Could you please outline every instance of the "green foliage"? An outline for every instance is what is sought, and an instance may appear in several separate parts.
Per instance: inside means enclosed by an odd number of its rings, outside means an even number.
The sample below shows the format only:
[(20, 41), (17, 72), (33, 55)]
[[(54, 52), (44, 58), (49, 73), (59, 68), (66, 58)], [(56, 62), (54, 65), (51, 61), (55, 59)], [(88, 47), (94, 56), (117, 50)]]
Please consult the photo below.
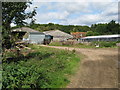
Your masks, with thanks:
[[(0, 85), (0, 89), (2, 89), (2, 70), (0, 70)], [(1, 69), (2, 64), (1, 66), (0, 64), (0, 69)]]
[(111, 42), (102, 41), (98, 42), (92, 42), (91, 45), (95, 45), (96, 44), (100, 46), (101, 47), (112, 47), (116, 46), (116, 43), (118, 42)]
[(76, 65), (77, 66), (80, 59), (79, 60), (79, 56), (76, 55), (74, 51), (73, 52), (62, 50), (55, 49), (43, 47), (35, 45), (31, 45), (30, 47), (35, 51), (33, 52), (32, 52), (28, 55), (22, 59), (18, 62), (12, 62), (8, 64), (9, 63), (3, 63), (3, 78), (2, 76), (3, 82), (3, 88), (56, 88), (65, 87), (69, 82), (67, 75), (72, 74), (75, 69)]
[(27, 23), (23, 20), (30, 18), (34, 18), (32, 17), (35, 16), (36, 12), (35, 9), (31, 12), (26, 13), (25, 10), (28, 9), (26, 8), (31, 6), (29, 5), (33, 3), (30, 2), (2, 2), (2, 12), (3, 10), (2, 15), (2, 22), (4, 27), (7, 28), (9, 25), (10, 27), (10, 25), (12, 22), (18, 25), (19, 26), (26, 24)]
[(50, 46), (62, 46), (69, 47), (82, 48), (95, 48), (95, 46), (91, 45), (87, 45), (83, 43), (81, 43), (73, 44), (75, 43), (71, 44), (62, 44), (62, 42), (53, 42), (48, 45)]
[(41, 32), (52, 30), (54, 30), (58, 29), (62, 31), (70, 34), (72, 32), (87, 32), (87, 36), (91, 36), (96, 35), (94, 36), (99, 35), (104, 35), (109, 34), (107, 35), (112, 34), (119, 34), (120, 32), (120, 24), (115, 22), (116, 21), (111, 20), (113, 21), (108, 22), (110, 23), (101, 24), (103, 23), (96, 24), (92, 24), (91, 27), (87, 26), (73, 25), (61, 25), (52, 23), (44, 24), (34, 24), (36, 23), (29, 25), (31, 26), (27, 26), (31, 28), (32, 28)]
[(67, 45), (66, 43), (66, 45), (62, 45), (61, 42), (53, 42), (49, 45), (52, 46), (65, 46), (70, 47), (83, 48), (96, 48), (95, 45), (99, 45), (101, 47), (99, 48), (106, 47), (116, 47), (116, 43), (120, 43), (120, 41), (111, 42), (113, 41), (110, 42), (102, 41), (97, 42), (99, 41), (95, 41), (93, 42), (92, 42), (88, 44), (84, 43), (80, 43), (71, 45)]
[(3, 64), (5, 61), (5, 63), (9, 63), (14, 61), (17, 62), (21, 60), (23, 57), (24, 59), (24, 54), (22, 53), (23, 51), (26, 52), (26, 50), (24, 49), (20, 51), (16, 48), (12, 49), (9, 49), (4, 51), (2, 60)]
[(116, 33), (120, 34), (120, 24), (119, 23), (115, 23), (115, 21), (113, 19), (112, 21), (108, 23), (107, 28), (109, 31), (107, 31), (113, 34), (117, 34)]
[(17, 53), (15, 52), (10, 53), (12, 52), (10, 51), (6, 52), (4, 52), (5, 54), (4, 53), (4, 58), (17, 57)]
[(48, 45), (53, 46), (73, 46), (74, 45), (74, 41), (64, 41), (62, 42), (56, 41), (52, 42)]
[[(76, 31), (79, 32), (85, 32), (90, 30), (90, 27), (88, 26), (81, 26), (67, 25), (62, 25), (51, 23), (47, 23), (49, 24), (31, 24), (30, 26), (26, 26), (32, 28), (41, 32), (45, 31), (54, 30), (58, 29), (67, 33), (76, 32)], [(16, 28), (18, 27), (14, 27), (12, 28)]]
[(120, 34), (120, 24), (115, 22), (114, 20), (110, 21), (109, 23), (101, 24), (95, 24), (91, 25), (91, 30), (94, 32), (98, 33), (99, 35), (103, 35), (116, 34)]
[(7, 48), (7, 49), (11, 48), (14, 44), (15, 40), (14, 42), (13, 39), (11, 37), (11, 28), (10, 24), (13, 23), (19, 26), (20, 27), (28, 23), (25, 22), (26, 18), (27, 20), (28, 18), (33, 20), (33, 16), (35, 16), (36, 12), (34, 8), (34, 10), (30, 12), (26, 12), (27, 7), (30, 7), (30, 4), (33, 4), (30, 2), (2, 2), (2, 27), (3, 31), (2, 29), (3, 43), (2, 41), (3, 48)]
[(99, 35), (99, 33), (91, 31), (88, 31), (86, 35), (87, 36), (95, 36)]
[(53, 42), (52, 42), (48, 45), (53, 46), (62, 46), (62, 43), (60, 42), (55, 41)]
[[(61, 25), (52, 23), (44, 24), (34, 24), (36, 23), (29, 25), (31, 26), (26, 26), (32, 28), (41, 32), (52, 30), (54, 30), (58, 29), (62, 31), (70, 34), (72, 32), (87, 32), (87, 36), (93, 36), (100, 35), (104, 35), (109, 34), (107, 35), (112, 34), (119, 34), (120, 32), (120, 24), (115, 22), (116, 21), (111, 20), (113, 21), (108, 22), (110, 23), (100, 24), (102, 23), (98, 24), (92, 24), (91, 27), (87, 26), (73, 25)], [(12, 28), (16, 28), (18, 27), (14, 27)]]

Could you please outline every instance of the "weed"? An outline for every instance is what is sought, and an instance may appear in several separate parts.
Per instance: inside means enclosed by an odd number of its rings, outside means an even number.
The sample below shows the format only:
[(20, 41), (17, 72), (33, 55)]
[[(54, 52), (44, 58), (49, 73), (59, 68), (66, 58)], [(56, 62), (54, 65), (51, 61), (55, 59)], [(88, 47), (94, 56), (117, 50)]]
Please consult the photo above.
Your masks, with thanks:
[(55, 49), (44, 47), (39, 46), (35, 45), (31, 45), (28, 47), (30, 47), (35, 51), (28, 54), (28, 55), (20, 60), (16, 63), (13, 61), (9, 63), (3, 63), (3, 78), (2, 76), (3, 82), (2, 87), (5, 88), (56, 88), (65, 87), (69, 82), (67, 75), (69, 75), (73, 73), (75, 68), (80, 60), (80, 57), (75, 54), (75, 50), (71, 51), (73, 52), (68, 51)]

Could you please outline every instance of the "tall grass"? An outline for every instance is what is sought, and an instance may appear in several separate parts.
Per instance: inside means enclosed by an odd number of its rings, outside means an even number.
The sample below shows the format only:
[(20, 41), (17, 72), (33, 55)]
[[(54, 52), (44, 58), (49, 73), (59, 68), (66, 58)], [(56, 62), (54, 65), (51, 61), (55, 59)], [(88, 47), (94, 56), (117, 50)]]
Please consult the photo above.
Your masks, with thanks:
[(39, 46), (35, 45), (31, 45), (28, 47), (30, 47), (35, 51), (30, 53), (26, 56), (26, 57), (18, 62), (12, 62), (8, 64), (9, 63), (3, 63), (3, 88), (58, 88), (65, 87), (69, 82), (68, 75), (70, 75), (74, 73), (76, 67), (77, 67), (79, 60), (80, 62), (80, 58), (74, 51), (72, 52), (63, 50), (55, 49), (44, 47)]
[(61, 42), (53, 42), (48, 45), (50, 46), (61, 46), (70, 47), (83, 48), (95, 48), (95, 46), (91, 45), (87, 45), (82, 43), (72, 44), (64, 44), (63, 46)]
[(99, 45), (100, 48), (108, 48), (113, 47), (111, 48), (116, 48), (118, 46), (116, 44), (120, 42), (116, 41), (108, 41), (110, 42), (104, 41), (98, 41), (100, 42), (95, 41), (91, 43), (91, 46), (95, 46), (95, 44)]
[(98, 45), (100, 46), (96, 48), (100, 48), (117, 48), (116, 43), (120, 43), (119, 42), (111, 41), (112, 42), (102, 41), (94, 41), (92, 42), (87, 43), (89, 44), (84, 43), (80, 43), (74, 44), (70, 45), (72, 44), (61, 45), (63, 44), (60, 42), (53, 42), (49, 45), (52, 46), (63, 46), (70, 47), (83, 48), (95, 48), (97, 47), (94, 45)]

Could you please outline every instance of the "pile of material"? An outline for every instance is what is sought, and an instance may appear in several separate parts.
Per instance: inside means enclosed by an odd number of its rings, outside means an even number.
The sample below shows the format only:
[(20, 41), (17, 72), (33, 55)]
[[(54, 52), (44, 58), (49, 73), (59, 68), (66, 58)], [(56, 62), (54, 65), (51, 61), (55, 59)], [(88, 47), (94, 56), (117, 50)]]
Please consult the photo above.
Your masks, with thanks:
[(3, 59), (9, 59), (12, 58), (10, 59), (15, 58), (28, 55), (31, 51), (32, 52), (31, 48), (27, 47), (27, 43), (21, 42), (16, 42), (15, 45), (15, 47), (10, 49), (5, 49), (5, 51), (3, 53)]

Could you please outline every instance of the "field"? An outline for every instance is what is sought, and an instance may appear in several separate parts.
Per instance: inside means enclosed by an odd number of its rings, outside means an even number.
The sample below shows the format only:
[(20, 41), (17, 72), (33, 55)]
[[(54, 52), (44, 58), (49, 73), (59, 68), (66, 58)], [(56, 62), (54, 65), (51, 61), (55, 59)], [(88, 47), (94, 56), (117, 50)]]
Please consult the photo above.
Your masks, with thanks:
[(70, 81), (69, 82), (69, 77), (72, 73), (73, 75), (75, 71), (78, 66), (78, 62), (80, 62), (80, 55), (76, 54), (75, 50), (71, 51), (65, 50), (54, 49), (46, 47), (44, 47), (36, 45), (31, 45), (29, 46), (32, 50), (28, 55), (19, 57), (15, 60), (9, 61), (3, 63), (3, 78), (2, 76), (3, 84), (3, 88), (57, 88), (66, 87), (66, 86)]
[(118, 88), (118, 49), (116, 48), (77, 48), (69, 47), (53, 46), (44, 46), (47, 47), (62, 49), (69, 50), (71, 51), (74, 50), (80, 55), (84, 55), (84, 58), (81, 59), (81, 64), (80, 62), (78, 69), (77, 67), (77, 71), (76, 74), (71, 77), (70, 80), (70, 84), (66, 86), (68, 87), (66, 88)]

